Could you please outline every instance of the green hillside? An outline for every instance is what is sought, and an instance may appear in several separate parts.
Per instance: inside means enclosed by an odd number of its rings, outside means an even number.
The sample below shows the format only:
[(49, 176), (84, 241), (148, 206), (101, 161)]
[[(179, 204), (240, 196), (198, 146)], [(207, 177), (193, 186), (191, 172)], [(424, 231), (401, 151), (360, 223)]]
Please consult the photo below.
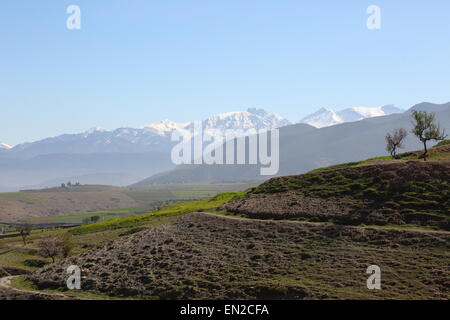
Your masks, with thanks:
[[(39, 291), (51, 299), (326, 299), (449, 299), (450, 234), (448, 230), (450, 166), (447, 143), (431, 150), (431, 161), (415, 160), (416, 153), (403, 154), (398, 161), (380, 158), (325, 168), (301, 175), (274, 178), (245, 192), (220, 194), (208, 199), (167, 204), (155, 211), (131, 216), (106, 219), (99, 222), (67, 229), (39, 230), (31, 234), (25, 246), (20, 237), (0, 239), (0, 276), (14, 276), (12, 284), (23, 295), (32, 297)], [(70, 238), (74, 246), (68, 258), (57, 257), (55, 264), (40, 255), (39, 240), (49, 236), (62, 236)], [(82, 291), (67, 291), (65, 268), (73, 263), (81, 267), (83, 276)], [(382, 290), (368, 290), (366, 268), (374, 263), (382, 268)], [(13, 298), (19, 293), (0, 286), (0, 297)], [(144, 190), (127, 190), (140, 198)]]
[(302, 218), (312, 221), (330, 221), (347, 224), (408, 225), (446, 230), (450, 230), (450, 145), (444, 144), (431, 149), (429, 161), (416, 160), (419, 152), (412, 152), (401, 155), (399, 161), (386, 158), (378, 158), (365, 161), (348, 163), (315, 170), (307, 174), (274, 178), (253, 189), (243, 198), (229, 203), (223, 206), (224, 210), (257, 218)]

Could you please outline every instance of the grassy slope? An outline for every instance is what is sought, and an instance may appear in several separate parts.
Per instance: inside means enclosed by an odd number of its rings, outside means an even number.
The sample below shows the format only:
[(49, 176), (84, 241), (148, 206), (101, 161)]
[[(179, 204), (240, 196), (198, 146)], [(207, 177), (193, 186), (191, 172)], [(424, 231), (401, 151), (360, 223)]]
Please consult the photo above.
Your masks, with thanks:
[[(64, 288), (64, 267), (73, 264), (81, 266), (85, 277), (84, 287), (89, 291), (123, 297), (171, 299), (343, 299), (446, 299), (450, 297), (446, 288), (450, 280), (447, 268), (449, 261), (449, 235), (445, 233), (433, 233), (413, 231), (386, 230), (294, 222), (241, 219), (203, 213), (188, 213), (166, 222), (119, 239), (100, 248), (49, 266), (30, 276), (36, 286), (55, 289)], [(371, 291), (366, 288), (366, 268), (374, 263), (382, 267), (382, 291)]]
[[(444, 288), (450, 279), (445, 269), (449, 262), (448, 248), (449, 238), (445, 234), (366, 228), (340, 227), (324, 224), (311, 224), (298, 222), (266, 221), (211, 216), (207, 214), (185, 215), (194, 211), (211, 211), (226, 202), (244, 196), (240, 193), (219, 195), (208, 201), (200, 201), (172, 204), (155, 213), (120, 219), (70, 229), (77, 243), (77, 253), (94, 260), (94, 264), (82, 259), (78, 261), (84, 268), (85, 275), (91, 274), (94, 279), (104, 273), (118, 285), (110, 287), (92, 287), (88, 290), (68, 294), (85, 299), (142, 298), (161, 298), (165, 299), (182, 298), (325, 298), (370, 299), (374, 298), (409, 299), (449, 298)], [(374, 263), (379, 264), (383, 271), (383, 290), (379, 292), (365, 290), (365, 267)], [(114, 279), (115, 276), (124, 275), (129, 266), (141, 266), (143, 262), (139, 260), (149, 258), (156, 264), (149, 269), (141, 270), (137, 274), (153, 274), (150, 287), (138, 287), (139, 279), (134, 279), (129, 270), (126, 278)], [(111, 251), (128, 256), (111, 270), (108, 262), (101, 260), (108, 258)], [(17, 287), (36, 290), (35, 285), (21, 278), (14, 283)], [(145, 234), (154, 238), (143, 241), (152, 248), (142, 249), (137, 244), (127, 245), (145, 238)], [(25, 258), (39, 258), (32, 255), (22, 256), (15, 256), (15, 265), (19, 267)], [(154, 246), (159, 254), (143, 255), (142, 250), (152, 250)], [(19, 239), (8, 239), (9, 245), (20, 245)], [(180, 270), (191, 270), (187, 275)], [(164, 242), (167, 237), (176, 240)], [(48, 292), (61, 292), (51, 288)], [(33, 241), (42, 236), (34, 235)], [(113, 246), (110, 240), (117, 240)], [(4, 239), (0, 244), (5, 247)]]
[[(24, 246), (20, 237), (0, 239), (0, 277), (11, 275), (27, 273), (36, 270), (40, 268), (29, 264), (31, 262), (39, 262), (47, 265), (52, 261), (48, 258), (42, 258), (38, 252), (37, 243), (41, 238), (54, 234), (63, 234), (67, 232), (73, 235), (73, 241), (75, 245), (74, 255), (100, 248), (110, 241), (136, 233), (146, 229), (170, 222), (178, 218), (183, 214), (196, 211), (208, 210), (212, 210), (235, 197), (240, 197), (243, 193), (225, 193), (217, 195), (209, 200), (184, 202), (167, 205), (158, 211), (137, 216), (99, 222), (95, 224), (83, 226), (66, 230), (55, 230), (51, 231), (41, 230), (32, 234), (28, 239), (28, 244)], [(112, 299), (116, 298), (108, 295), (85, 291), (79, 292), (70, 292), (68, 295), (74, 298), (91, 299)], [(36, 290), (35, 286), (23, 277), (19, 277), (13, 283), (15, 287), (25, 290)], [(58, 290), (43, 290), (43, 292), (55, 293)]]
[(136, 227), (144, 225), (158, 217), (174, 216), (191, 212), (200, 211), (211, 210), (236, 197), (243, 195), (245, 193), (224, 193), (216, 196), (209, 200), (203, 200), (186, 202), (171, 204), (155, 212), (150, 213), (133, 217), (124, 218), (111, 220), (94, 224), (82, 226), (69, 230), (73, 234), (79, 234), (96, 232), (123, 228), (128, 227)]
[[(311, 236), (292, 240), (299, 231), (289, 232), (290, 222), (267, 221), (269, 234), (259, 234), (260, 224), (257, 220), (238, 220), (238, 224), (230, 224), (224, 220), (210, 224), (206, 214), (194, 221), (195, 228), (183, 229), (179, 222), (191, 211), (213, 211), (225, 203), (244, 197), (244, 193), (220, 195), (210, 200), (172, 204), (156, 212), (138, 216), (110, 220), (91, 225), (78, 227), (67, 231), (74, 235), (77, 245), (76, 253), (95, 253), (113, 240), (118, 240), (118, 246), (131, 237), (141, 238), (144, 233), (161, 225), (181, 227), (180, 237), (188, 237), (187, 248), (181, 251), (169, 242), (166, 246), (161, 245), (161, 249), (179, 253), (198, 247), (199, 252), (230, 247), (232, 260), (225, 259), (226, 265), (214, 269), (212, 277), (218, 277), (212, 283), (202, 271), (189, 280), (182, 277), (177, 280), (172, 273), (180, 261), (189, 265), (191, 260), (185, 257), (180, 260), (167, 260), (168, 256), (161, 256), (157, 260), (162, 263), (169, 263), (164, 267), (156, 265), (153, 271), (161, 273), (161, 279), (172, 274), (167, 283), (161, 283), (173, 297), (189, 297), (190, 292), (200, 292), (215, 282), (227, 291), (239, 297), (285, 298), (304, 295), (315, 298), (448, 298), (449, 273), (445, 268), (449, 262), (448, 247), (449, 239), (446, 233), (413, 232), (409, 231), (341, 227), (337, 228), (324, 224), (314, 226), (298, 222), (302, 232), (313, 232)], [(0, 266), (10, 265), (29, 270), (37, 269), (23, 266), (25, 259), (40, 259), (37, 254), (28, 248), (20, 248), (20, 238), (0, 240)], [(380, 292), (367, 291), (364, 286), (366, 277), (364, 268), (373, 263), (379, 263), (386, 272), (385, 278), (388, 289)], [(277, 233), (283, 238), (274, 242), (273, 228), (276, 224)], [(346, 167), (367, 165), (367, 163), (346, 163)], [(26, 287), (32, 285), (22, 279), (17, 285)], [(44, 234), (33, 234), (32, 241), (36, 240)], [(336, 168), (328, 168), (320, 171), (334, 172)], [(218, 255), (225, 258), (228, 252), (222, 252)], [(95, 298), (97, 294), (88, 293), (88, 297)], [(188, 283), (178, 283), (184, 279), (192, 281)], [(211, 256), (200, 261), (206, 263)], [(214, 238), (203, 238), (208, 234)], [(219, 244), (225, 240), (224, 246)]]
[[(417, 160), (424, 151), (414, 151), (398, 154), (397, 159), (393, 160), (391, 156), (383, 156), (372, 158), (366, 160), (350, 162), (316, 169), (309, 172), (310, 173), (320, 172), (327, 171), (344, 168), (357, 167), (363, 165), (369, 165), (377, 163), (383, 161), (386, 163), (394, 161), (412, 161)], [(429, 155), (428, 159), (432, 161), (445, 160), (450, 159), (450, 140), (444, 140), (435, 145), (434, 147), (429, 150)]]
[[(448, 230), (450, 226), (450, 155), (450, 149), (448, 144), (431, 149), (429, 162), (414, 160), (420, 152), (412, 152), (400, 155), (400, 160), (392, 160), (381, 158), (349, 163), (318, 169), (303, 175), (274, 178), (253, 189), (245, 198), (225, 206), (224, 209), (237, 213), (246, 214), (253, 217), (292, 218), (308, 218), (317, 221), (332, 221), (355, 224), (367, 223), (382, 224), (407, 224)], [(316, 205), (305, 206), (305, 203)]]
[(439, 143), (434, 146), (437, 147), (438, 147), (446, 145), (450, 145), (450, 139), (448, 139), (446, 140), (440, 141)]
[(68, 232), (73, 235), (77, 253), (83, 252), (87, 250), (100, 247), (107, 242), (124, 235), (131, 234), (153, 226), (168, 222), (176, 218), (182, 214), (202, 210), (211, 210), (236, 197), (244, 193), (224, 193), (216, 196), (209, 200), (182, 202), (168, 205), (155, 212), (129, 217), (104, 221), (65, 230), (40, 230), (33, 233), (28, 240), (29, 244), (24, 246), (20, 237), (0, 239), (0, 268), (5, 267), (12, 267), (27, 271), (28, 270), (36, 270), (37, 268), (26, 265), (26, 260), (41, 260), (47, 262), (51, 259), (43, 259), (38, 253), (36, 245), (37, 241), (41, 238), (51, 234), (60, 234)]

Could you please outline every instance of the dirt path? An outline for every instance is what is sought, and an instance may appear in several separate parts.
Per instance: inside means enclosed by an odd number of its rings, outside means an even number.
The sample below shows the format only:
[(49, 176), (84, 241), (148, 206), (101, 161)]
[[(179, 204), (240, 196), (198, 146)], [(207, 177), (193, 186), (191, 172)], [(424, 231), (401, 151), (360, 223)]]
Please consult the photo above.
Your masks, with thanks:
[(72, 298), (62, 294), (52, 293), (44, 293), (39, 291), (25, 290), (15, 288), (11, 286), (11, 281), (18, 276), (7, 276), (0, 279), (0, 291), (3, 291), (4, 295), (8, 296), (8, 292), (11, 292), (13, 297), (19, 300), (35, 299), (44, 300), (68, 300)]
[[(328, 225), (332, 224), (321, 222), (298, 221), (292, 220), (283, 220), (265, 219), (249, 218), (238, 216), (227, 215), (218, 213), (208, 212), (196, 212), (199, 213), (225, 218), (249, 221), (269, 221), (275, 223), (296, 223), (314, 225), (322, 225), (320, 226)], [(343, 225), (339, 226), (345, 226), (353, 228), (364, 229), (387, 230), (393, 230), (403, 232), (413, 232), (431, 234), (450, 234), (450, 231), (432, 230), (426, 230), (410, 228), (387, 228), (380, 226), (363, 226)]]

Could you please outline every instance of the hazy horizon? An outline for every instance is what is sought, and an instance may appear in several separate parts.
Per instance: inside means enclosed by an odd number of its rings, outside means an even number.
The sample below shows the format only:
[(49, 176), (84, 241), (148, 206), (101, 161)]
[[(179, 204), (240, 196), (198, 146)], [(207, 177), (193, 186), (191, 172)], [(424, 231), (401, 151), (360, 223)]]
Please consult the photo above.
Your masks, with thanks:
[[(437, 5), (381, 0), (376, 3), (381, 9), (381, 30), (369, 30), (366, 25), (368, 15), (365, 11), (372, 2), (355, 0), (337, 4), (324, 1), (303, 4), (296, 1), (270, 2), (260, 1), (212, 3), (207, 1), (180, 2), (116, 1), (48, 1), (32, 2), (21, 0), (3, 4), (0, 13), (0, 33), (4, 49), (0, 53), (2, 73), (0, 91), (1, 97), (0, 141), (12, 145), (67, 133), (82, 132), (94, 126), (110, 130), (120, 127), (136, 127), (166, 119), (182, 122), (205, 118), (209, 115), (255, 107), (275, 112), (294, 122), (323, 107), (338, 109), (356, 106), (378, 106), (393, 104), (406, 109), (419, 102), (443, 103), (448, 101), (447, 74), (450, 68), (448, 61), (450, 45), (443, 41), (450, 30), (447, 20), (450, 4), (445, 1), (437, 1)], [(66, 29), (67, 6), (77, 4), (81, 10), (81, 30)]]

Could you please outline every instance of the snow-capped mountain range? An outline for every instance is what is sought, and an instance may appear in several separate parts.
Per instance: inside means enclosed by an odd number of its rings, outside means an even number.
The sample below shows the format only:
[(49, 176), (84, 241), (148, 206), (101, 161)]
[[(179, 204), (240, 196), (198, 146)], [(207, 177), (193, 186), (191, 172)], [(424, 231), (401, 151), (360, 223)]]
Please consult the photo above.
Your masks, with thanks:
[[(277, 114), (263, 110), (263, 109), (250, 108), (246, 111), (236, 111), (213, 115), (202, 121), (202, 126), (205, 133), (216, 131), (223, 133), (227, 130), (245, 130), (249, 129), (262, 130), (268, 130), (284, 126), (291, 124), (291, 122)], [(176, 123), (169, 120), (162, 120), (164, 121), (143, 126), (141, 129), (152, 132), (163, 137), (169, 135), (176, 130), (191, 130), (194, 125), (194, 121), (183, 123)]]
[(12, 148), (10, 145), (0, 142), (0, 150), (7, 150)]
[[(5, 144), (0, 144), (0, 149), (3, 154), (25, 158), (49, 154), (79, 154), (114, 153), (169, 152), (177, 142), (171, 141), (172, 132), (178, 131), (183, 135), (192, 131), (195, 121), (179, 123), (168, 120), (164, 120), (159, 122), (146, 125), (139, 128), (120, 128), (113, 130), (107, 130), (99, 128), (93, 128), (79, 134), (65, 134), (29, 143), (24, 143), (11, 147)], [(273, 112), (255, 108), (250, 108), (245, 111), (234, 111), (213, 115), (201, 121), (204, 135), (209, 137), (219, 134), (224, 136), (225, 132), (237, 136), (243, 135), (249, 129), (254, 129), (258, 131), (274, 129), (292, 124), (290, 121)], [(331, 109), (324, 108), (304, 118), (299, 122), (309, 124), (315, 127), (319, 128), (347, 122), (352, 122), (367, 118), (404, 112), (403, 110), (392, 105), (377, 108), (359, 107), (348, 108), (337, 112)]]
[[(186, 135), (186, 130), (191, 131), (195, 122), (176, 123), (169, 120), (164, 120), (157, 123), (154, 123), (137, 128), (120, 128), (111, 131), (99, 128), (93, 128), (85, 132), (77, 134), (66, 134), (30, 143), (20, 144), (9, 150), (8, 153), (27, 157), (45, 154), (60, 153), (78, 153), (83, 154), (113, 152), (117, 153), (156, 152), (169, 152), (176, 142), (171, 141), (172, 132), (177, 130)], [(213, 115), (202, 121), (204, 136), (211, 136), (220, 133), (230, 132), (238, 136), (247, 129), (268, 130), (292, 124), (288, 120), (274, 113), (260, 109), (252, 108), (245, 111), (236, 111)]]
[(303, 118), (299, 123), (306, 123), (318, 128), (326, 127), (342, 123), (348, 122), (352, 122), (357, 121), (368, 118), (388, 115), (396, 113), (403, 113), (404, 110), (394, 105), (387, 105), (380, 107), (355, 107), (344, 109), (340, 111), (336, 111), (332, 109), (328, 108), (322, 108), (316, 112)]
[[(65, 181), (69, 177), (73, 180), (83, 181), (87, 183), (120, 185), (133, 183), (154, 175), (161, 177), (150, 183), (162, 183), (198, 181), (245, 181), (258, 178), (249, 173), (247, 167), (234, 171), (235, 169), (199, 167), (198, 171), (176, 170), (171, 158), (171, 152), (176, 142), (170, 141), (173, 131), (193, 128), (194, 122), (177, 123), (167, 120), (135, 128), (122, 128), (111, 130), (95, 128), (76, 134), (65, 134), (30, 143), (20, 144), (8, 149), (7, 145), (0, 149), (0, 171), (2, 191), (15, 191), (33, 186), (49, 186), (46, 182)], [(373, 117), (379, 118), (357, 124), (338, 125), (323, 129), (317, 129), (309, 125), (303, 124), (292, 125), (280, 130), (280, 166), (284, 174), (293, 174), (310, 170), (315, 167), (367, 158), (381, 154), (384, 149), (383, 137), (387, 131), (400, 127), (407, 128), (411, 121), (408, 113), (383, 117), (379, 116), (404, 111), (394, 106), (386, 106), (378, 108), (349, 108), (338, 112), (328, 109), (323, 109), (303, 120), (317, 126), (331, 125)], [(205, 133), (229, 130), (244, 131), (249, 128), (263, 130), (290, 125), (290, 121), (276, 114), (259, 109), (249, 109), (245, 111), (237, 111), (213, 115), (202, 121)], [(410, 109), (437, 112), (443, 128), (449, 128), (448, 115), (450, 103), (441, 105), (422, 103)], [(161, 173), (171, 170), (169, 174), (175, 177), (172, 181)], [(417, 148), (412, 142), (408, 147), (411, 151)], [(354, 134), (363, 128), (364, 133)], [(324, 151), (328, 155), (323, 159)]]

